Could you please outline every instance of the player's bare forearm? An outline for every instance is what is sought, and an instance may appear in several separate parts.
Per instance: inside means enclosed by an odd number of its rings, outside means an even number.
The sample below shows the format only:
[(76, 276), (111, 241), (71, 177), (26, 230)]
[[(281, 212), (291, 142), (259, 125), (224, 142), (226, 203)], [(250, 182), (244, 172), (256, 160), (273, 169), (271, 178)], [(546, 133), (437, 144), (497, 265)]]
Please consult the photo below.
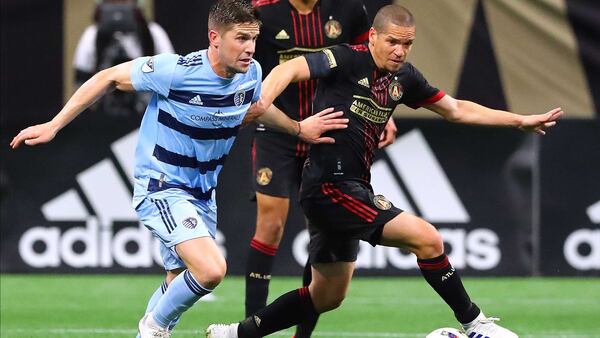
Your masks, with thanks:
[(293, 135), (297, 135), (299, 130), (299, 123), (289, 117), (274, 105), (271, 104), (261, 116), (257, 118), (258, 122), (268, 127), (273, 128), (286, 133)]
[(270, 106), (273, 102), (287, 87), (291, 83), (310, 79), (310, 71), (306, 59), (301, 56), (279, 65), (274, 68), (265, 79), (262, 84), (261, 100), (266, 108)]
[(555, 108), (543, 114), (523, 115), (501, 110), (492, 109), (470, 101), (462, 100), (457, 100), (447, 95), (437, 102), (426, 106), (425, 107), (441, 115), (448, 120), (452, 122), (468, 124), (498, 126), (516, 127), (522, 130), (545, 134), (545, 129), (554, 126), (556, 122), (564, 113), (561, 108)]
[(518, 127), (522, 124), (522, 117), (524, 116), (501, 110), (492, 109), (470, 101), (462, 100), (457, 100), (457, 110), (453, 116), (452, 122), (468, 124), (497, 126)]
[(22, 143), (29, 145), (50, 142), (60, 130), (107, 92), (117, 88), (120, 90), (129, 91), (134, 90), (130, 78), (131, 62), (127, 62), (102, 71), (96, 74), (82, 85), (73, 95), (57, 115), (49, 122), (37, 125), (31, 126), (22, 130), (18, 135), (14, 137), (10, 144), (11, 148), (16, 148)]

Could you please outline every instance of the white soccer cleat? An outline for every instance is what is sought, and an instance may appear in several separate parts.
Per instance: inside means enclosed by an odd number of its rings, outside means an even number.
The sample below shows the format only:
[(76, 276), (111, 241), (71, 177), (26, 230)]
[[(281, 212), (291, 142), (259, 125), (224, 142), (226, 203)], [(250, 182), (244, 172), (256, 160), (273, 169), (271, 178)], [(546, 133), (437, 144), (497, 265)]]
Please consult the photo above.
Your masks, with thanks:
[(139, 322), (138, 328), (139, 330), (139, 336), (142, 338), (170, 338), (171, 335), (170, 331), (166, 328), (161, 327), (156, 323), (152, 317), (150, 312), (145, 315)]
[(212, 324), (207, 328), (206, 333), (206, 338), (238, 338), (237, 331), (239, 323), (232, 324)]
[(472, 322), (468, 324), (464, 324), (463, 328), (468, 338), (518, 338), (518, 335), (511, 331), (496, 324), (495, 322), (500, 320), (499, 318), (493, 317), (486, 318), (481, 312), (478, 317)]

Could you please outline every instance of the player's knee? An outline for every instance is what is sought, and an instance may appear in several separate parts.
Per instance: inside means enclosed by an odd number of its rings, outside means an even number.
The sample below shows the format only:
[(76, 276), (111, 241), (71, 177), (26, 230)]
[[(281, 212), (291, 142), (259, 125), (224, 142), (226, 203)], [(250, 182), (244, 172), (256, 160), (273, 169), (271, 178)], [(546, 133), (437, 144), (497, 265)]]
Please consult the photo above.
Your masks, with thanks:
[(270, 218), (268, 219), (264, 219), (257, 222), (257, 227), (255, 237), (262, 242), (268, 245), (274, 246), (278, 246), (280, 242), (283, 235), (285, 220), (277, 218)]
[(343, 302), (345, 298), (345, 294), (332, 294), (327, 300), (326, 304), (324, 304), (323, 310), (322, 312), (330, 311), (340, 307)]
[(224, 278), (226, 273), (226, 264), (214, 264), (209, 267), (203, 268), (201, 272), (195, 273), (191, 271), (194, 276), (199, 283), (204, 287), (208, 289), (213, 289), (217, 287)]
[(420, 236), (417, 244), (412, 251), (413, 251), (418, 258), (423, 259), (436, 257), (444, 253), (444, 248), (443, 239), (441, 235), (434, 226), (426, 222), (425, 222), (423, 230)]

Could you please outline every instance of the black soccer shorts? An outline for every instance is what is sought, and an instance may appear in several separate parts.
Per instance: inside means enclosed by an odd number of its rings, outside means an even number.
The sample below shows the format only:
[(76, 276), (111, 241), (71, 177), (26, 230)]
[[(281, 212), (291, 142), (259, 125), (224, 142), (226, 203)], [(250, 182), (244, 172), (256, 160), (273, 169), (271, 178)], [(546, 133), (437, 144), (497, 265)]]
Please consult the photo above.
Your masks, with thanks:
[(312, 187), (311, 192), (303, 195), (301, 202), (303, 210), (309, 221), (310, 242), (309, 247), (309, 261), (313, 263), (356, 262), (359, 246), (359, 240), (364, 240), (374, 246), (380, 243), (382, 233), (384, 225), (403, 211), (395, 206), (382, 195), (374, 195), (370, 187), (366, 184), (354, 181), (345, 181), (333, 183), (322, 183), (318, 186)]
[(308, 145), (299, 145), (297, 138), (284, 134), (273, 132), (256, 132), (252, 145), (253, 183), (254, 191), (271, 196), (289, 198), (293, 188), (296, 192), (299, 188), (302, 173), (302, 169), (308, 152)]

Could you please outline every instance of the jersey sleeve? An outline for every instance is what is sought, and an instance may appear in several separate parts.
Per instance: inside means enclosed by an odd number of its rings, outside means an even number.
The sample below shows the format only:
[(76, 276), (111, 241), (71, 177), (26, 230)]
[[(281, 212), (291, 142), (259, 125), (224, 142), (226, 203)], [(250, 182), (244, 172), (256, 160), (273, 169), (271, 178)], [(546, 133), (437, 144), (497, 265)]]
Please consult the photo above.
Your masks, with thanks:
[(408, 75), (407, 88), (405, 88), (403, 103), (414, 109), (416, 109), (424, 105), (435, 103), (444, 97), (445, 93), (437, 88), (430, 85), (420, 71), (411, 64), (409, 63), (405, 64), (408, 68)]
[(256, 68), (256, 77), (257, 85), (256, 85), (251, 103), (253, 103), (257, 102), (260, 98), (261, 93), (262, 89), (262, 68), (259, 62), (255, 60), (254, 59), (254, 64)]
[(361, 2), (358, 1), (354, 3), (354, 5), (352, 10), (351, 41), (352, 44), (360, 44), (367, 41), (369, 32), (371, 25), (367, 12), (365, 5)]
[(326, 78), (336, 74), (344, 73), (348, 69), (352, 67), (351, 51), (348, 45), (344, 44), (325, 49), (321, 51), (313, 53), (304, 54), (308, 64), (310, 72), (310, 76), (312, 79), (321, 78)]
[(175, 54), (161, 54), (150, 57), (142, 57), (135, 59), (131, 72), (132, 85), (136, 91), (151, 91), (164, 96), (168, 96), (174, 74), (179, 56)]

